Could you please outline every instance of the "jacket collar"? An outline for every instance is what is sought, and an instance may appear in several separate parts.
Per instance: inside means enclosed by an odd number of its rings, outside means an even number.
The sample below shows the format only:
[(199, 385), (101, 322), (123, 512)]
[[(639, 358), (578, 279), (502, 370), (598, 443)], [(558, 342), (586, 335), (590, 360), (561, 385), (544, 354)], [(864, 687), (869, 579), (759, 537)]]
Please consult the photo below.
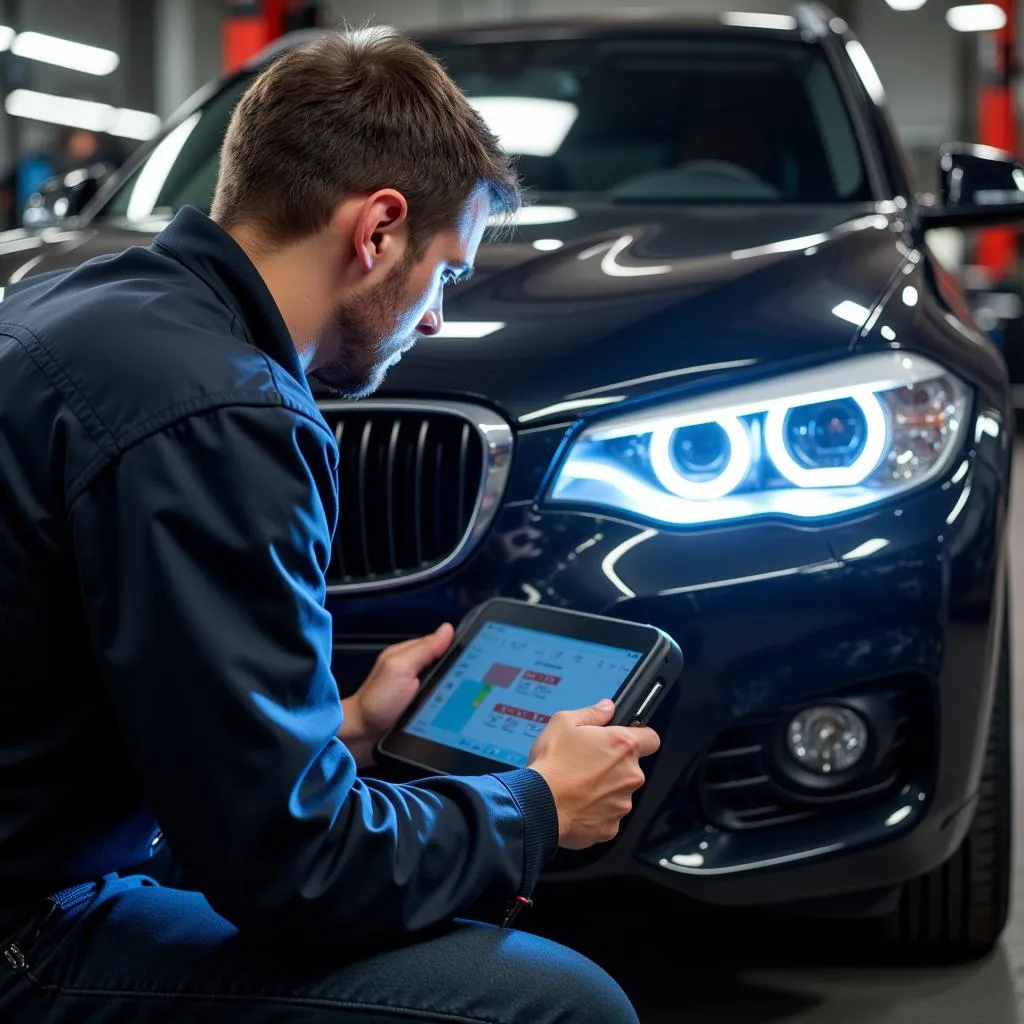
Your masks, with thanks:
[(251, 260), (230, 234), (196, 208), (185, 205), (152, 243), (168, 251), (209, 286), (229, 310), (236, 315), (252, 344), (282, 366), (299, 382), (309, 389), (298, 355), (281, 314), (269, 290)]

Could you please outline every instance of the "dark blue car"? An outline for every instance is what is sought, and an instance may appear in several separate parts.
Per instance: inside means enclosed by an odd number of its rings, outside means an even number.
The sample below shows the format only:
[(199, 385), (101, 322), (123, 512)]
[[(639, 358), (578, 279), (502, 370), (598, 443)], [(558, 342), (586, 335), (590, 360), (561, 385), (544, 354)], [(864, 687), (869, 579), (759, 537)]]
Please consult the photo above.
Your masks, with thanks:
[[(926, 228), (1000, 222), (1024, 215), (1024, 169), (997, 152), (962, 146), (941, 153), (942, 193), (926, 202), (916, 194), (868, 55), (840, 21), (814, 6), (791, 17), (732, 14), (714, 22), (648, 21), (498, 25), (424, 37), (519, 161), (533, 203), (482, 248), (475, 278), (449, 295), (444, 331), (405, 359), (376, 397), (354, 405), (323, 400), (341, 450), (343, 507), (329, 583), (341, 689), (358, 684), (379, 647), (460, 617), (494, 595), (651, 622), (671, 633), (686, 653), (686, 673), (655, 719), (664, 743), (617, 842), (557, 860), (551, 880), (639, 878), (714, 905), (784, 905), (811, 913), (877, 915), (893, 940), (937, 955), (967, 955), (990, 948), (1006, 923), (1010, 874), (1010, 689), (1006, 519), (1013, 411), (1004, 361), (973, 321), (958, 286), (928, 252)], [(240, 74), (205, 90), (83, 208), (80, 179), (51, 195), (62, 223), (5, 237), (0, 268), (8, 281), (145, 241), (184, 203), (207, 208), (217, 172), (217, 151), (232, 107), (266, 57)]]

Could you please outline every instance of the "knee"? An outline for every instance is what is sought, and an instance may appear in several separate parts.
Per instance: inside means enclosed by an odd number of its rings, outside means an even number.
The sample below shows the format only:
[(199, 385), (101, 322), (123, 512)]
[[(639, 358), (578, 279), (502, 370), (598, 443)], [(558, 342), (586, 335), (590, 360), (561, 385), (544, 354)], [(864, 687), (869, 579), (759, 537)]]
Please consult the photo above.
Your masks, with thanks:
[(524, 932), (511, 931), (501, 933), (503, 959), (510, 967), (504, 979), (513, 1001), (521, 997), (531, 1004), (521, 1008), (522, 1015), (509, 1016), (511, 1020), (528, 1024), (541, 1021), (562, 1024), (638, 1024), (638, 1018), (628, 998), (616, 981), (595, 963), (569, 948)]

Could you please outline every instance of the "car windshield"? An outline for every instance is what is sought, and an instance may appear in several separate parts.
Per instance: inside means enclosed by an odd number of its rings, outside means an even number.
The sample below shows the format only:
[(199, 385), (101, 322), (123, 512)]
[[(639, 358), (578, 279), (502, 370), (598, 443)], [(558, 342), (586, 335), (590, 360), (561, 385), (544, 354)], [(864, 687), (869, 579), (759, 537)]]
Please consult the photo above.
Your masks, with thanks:
[[(829, 203), (866, 200), (872, 197), (853, 126), (837, 82), (821, 49), (797, 41), (669, 35), (431, 46), (517, 162), (525, 184), (536, 194), (590, 194), (618, 202), (722, 203)], [(167, 216), (187, 203), (208, 210), (217, 174), (218, 152), (231, 111), (250, 80), (239, 79), (167, 135), (121, 185), (99, 215), (136, 223)]]

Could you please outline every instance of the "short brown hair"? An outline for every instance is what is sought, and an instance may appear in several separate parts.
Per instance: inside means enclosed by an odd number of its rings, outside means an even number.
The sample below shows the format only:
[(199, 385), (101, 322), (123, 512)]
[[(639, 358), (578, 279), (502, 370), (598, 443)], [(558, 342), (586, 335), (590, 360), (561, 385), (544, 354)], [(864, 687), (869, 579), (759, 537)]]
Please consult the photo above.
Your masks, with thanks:
[(510, 215), (521, 203), (518, 177), (494, 135), (435, 58), (407, 37), (366, 32), (345, 34), (333, 33), (279, 57), (250, 86), (234, 110), (224, 142), (211, 216), (224, 227), (253, 221), (271, 245), (285, 244), (322, 230), (343, 198), (393, 186), (408, 200), (410, 245), (420, 252), (438, 231), (454, 224), (469, 197), (481, 186), (488, 190), (492, 213)]

